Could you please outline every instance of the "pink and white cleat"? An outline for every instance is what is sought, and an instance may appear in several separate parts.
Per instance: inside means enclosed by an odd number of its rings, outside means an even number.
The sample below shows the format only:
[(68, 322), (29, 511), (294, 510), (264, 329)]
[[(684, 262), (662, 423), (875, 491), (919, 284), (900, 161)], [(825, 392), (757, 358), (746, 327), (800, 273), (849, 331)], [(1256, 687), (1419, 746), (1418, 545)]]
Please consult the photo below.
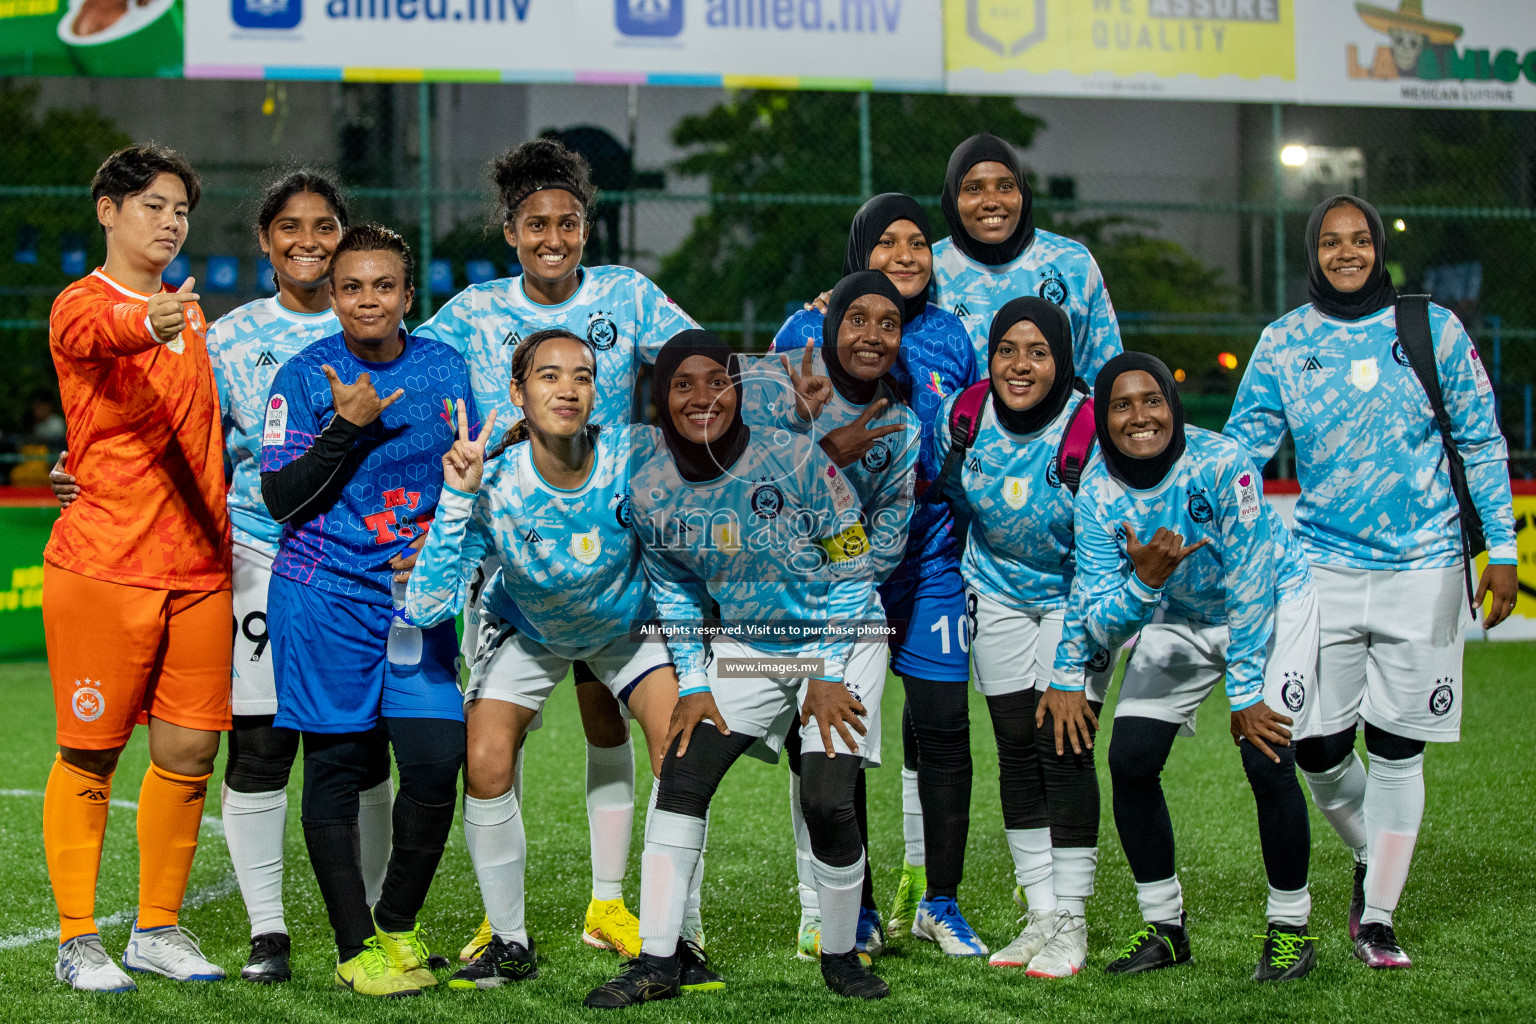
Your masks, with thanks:
[(1411, 960), (1397, 943), (1392, 927), (1386, 924), (1372, 922), (1361, 925), (1354, 941), (1354, 955), (1369, 967), (1377, 969), (1399, 969), (1411, 967)]

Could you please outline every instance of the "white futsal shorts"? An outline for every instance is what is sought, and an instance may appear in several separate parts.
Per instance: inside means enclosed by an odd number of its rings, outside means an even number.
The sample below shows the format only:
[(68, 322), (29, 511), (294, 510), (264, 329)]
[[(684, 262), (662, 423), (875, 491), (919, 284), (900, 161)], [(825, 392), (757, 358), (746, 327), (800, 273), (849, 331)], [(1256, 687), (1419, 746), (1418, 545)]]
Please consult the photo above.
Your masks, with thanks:
[[(747, 752), (767, 762), (776, 764), (789, 728), (800, 728), (803, 756), (826, 751), (819, 724), (814, 719), (802, 727), (797, 720), (809, 681), (808, 677), (719, 677), (722, 659), (781, 659), (783, 655), (764, 652), (734, 641), (714, 641), (708, 675), (712, 695), (730, 731), (758, 738), (759, 742)], [(833, 752), (862, 756), (871, 768), (880, 764), (881, 738), (881, 706), (889, 659), (889, 646), (883, 642), (855, 642), (845, 669), (844, 684), (867, 711), (859, 718), (866, 731), (862, 736), (850, 728), (858, 749), (850, 749), (835, 726), (831, 731)]]
[(267, 596), (275, 555), (237, 542), (232, 545), (232, 602), (235, 621), (231, 681), (231, 714), (238, 716), (275, 715), (278, 708), (267, 618)]
[[(978, 591), (968, 588), (966, 608), (971, 618), (971, 637), (974, 684), (976, 690), (985, 696), (1000, 696), (1032, 689), (1045, 691), (1054, 676), (1054, 658), (1064, 627), (1064, 610), (1039, 613), (1011, 608)], [(1117, 658), (1090, 640), (1095, 655), (1082, 673), (1073, 673), (1072, 687), (1086, 682), (1085, 694), (1088, 701), (1103, 702), (1107, 695)]]
[[(657, 640), (637, 642), (623, 636), (593, 647), (579, 648), (540, 643), (482, 606), (478, 616), (478, 644), (464, 698), (466, 704), (474, 700), (491, 699), (513, 703), (539, 713), (550, 695), (578, 660), (585, 662), (599, 680), (618, 700), (624, 717), (631, 718), (625, 699), (632, 686), (657, 669), (672, 665), (672, 655), (664, 642)], [(537, 718), (531, 729), (542, 724)]]
[[(1163, 622), (1143, 626), (1125, 670), (1114, 717), (1141, 717), (1179, 724), (1181, 735), (1194, 736), (1197, 710), (1226, 672), (1227, 626), (1211, 625), (1167, 614)], [(1274, 627), (1268, 646), (1262, 699), (1271, 709), (1292, 719), (1292, 741), (1322, 735), (1321, 704), (1316, 672), (1319, 637), (1317, 593), (1309, 588), (1276, 606)]]
[(1459, 741), (1463, 691), (1462, 664), (1466, 629), (1474, 621), (1466, 598), (1463, 565), (1438, 569), (1396, 570), (1353, 569), (1314, 563), (1310, 566), (1319, 597), (1320, 631), (1319, 675), (1323, 690), (1322, 728), (1329, 735), (1350, 729), (1363, 720), (1388, 732), (1419, 741), (1452, 742)]

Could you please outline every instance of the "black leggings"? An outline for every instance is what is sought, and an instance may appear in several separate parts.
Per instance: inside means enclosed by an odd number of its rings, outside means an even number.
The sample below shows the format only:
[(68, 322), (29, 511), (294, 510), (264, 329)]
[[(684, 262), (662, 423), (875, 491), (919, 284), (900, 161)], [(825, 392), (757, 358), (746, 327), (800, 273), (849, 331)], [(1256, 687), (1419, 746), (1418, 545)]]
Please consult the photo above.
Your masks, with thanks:
[[(1357, 729), (1352, 726), (1346, 730), (1326, 736), (1299, 740), (1296, 746), (1296, 762), (1306, 772), (1319, 773), (1330, 770), (1343, 762), (1354, 750)], [(1379, 728), (1367, 722), (1363, 725), (1367, 752), (1388, 760), (1404, 760), (1423, 753), (1427, 744), (1423, 741), (1406, 738)]]
[(903, 676), (907, 708), (904, 712), (904, 739), (907, 721), (911, 723), (920, 801), (923, 811), (928, 886), (925, 897), (955, 897), (963, 872), (973, 772), (968, 714), (969, 683), (925, 680), (914, 676)]
[[(1048, 716), (1040, 729), (1035, 726), (1040, 691), (1032, 689), (1011, 694), (986, 697), (999, 754), (1000, 790), (1005, 829), (1013, 830), (1049, 827), (1053, 847), (1091, 847), (1097, 844), (1100, 801), (1092, 748), (1075, 755), (1067, 742), (1063, 756), (1056, 756), (1053, 720)], [(1102, 702), (1089, 702), (1096, 716), (1102, 708)]]
[[(855, 823), (866, 862), (861, 899), (861, 906), (873, 910), (877, 908), (874, 898), (872, 868), (869, 857), (867, 797), (866, 775), (861, 767), (855, 783), (854, 800)], [(802, 800), (803, 804), (804, 780), (802, 776), (801, 739), (799, 727), (792, 725), (785, 741), (784, 750), (791, 772), (802, 779)], [(824, 859), (823, 863), (833, 863)]]
[[(232, 719), (224, 781), (232, 791), (251, 794), (274, 792), (286, 789), (301, 740), (300, 731), (273, 726), (275, 715), (236, 716)], [(389, 749), (385, 741), (370, 746), (371, 761), (360, 783), (362, 791), (367, 791), (390, 777)]]
[[(465, 726), (459, 721), (418, 718), (386, 718), (369, 732), (342, 734), (304, 733), (305, 767), (302, 817), (307, 845), (343, 961), (357, 955), (373, 932), (373, 920), (385, 931), (408, 931), (412, 929), (440, 860), (454, 816), (460, 774), (465, 756)], [(379, 901), (370, 918), (361, 870), (357, 818), (360, 792), (367, 787), (366, 780), (386, 743), (393, 748), (401, 785), (393, 807), (393, 847)]]

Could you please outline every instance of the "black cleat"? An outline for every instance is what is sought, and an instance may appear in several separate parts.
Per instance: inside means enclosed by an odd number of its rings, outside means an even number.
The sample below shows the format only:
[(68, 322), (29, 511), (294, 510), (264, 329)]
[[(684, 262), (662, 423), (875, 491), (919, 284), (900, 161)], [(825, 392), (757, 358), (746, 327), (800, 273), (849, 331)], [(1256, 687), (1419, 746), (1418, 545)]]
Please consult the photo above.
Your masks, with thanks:
[(1176, 926), (1164, 924), (1150, 923), (1131, 937), (1115, 959), (1104, 968), (1107, 974), (1134, 974), (1169, 967), (1188, 962), (1191, 958), (1187, 928), (1187, 914), (1181, 914), (1180, 924)]
[(1299, 979), (1307, 975), (1316, 962), (1315, 937), (1304, 934), (1307, 926), (1297, 927), (1270, 922), (1266, 936), (1254, 936), (1265, 940), (1259, 961), (1252, 980), (1281, 982)]
[(516, 942), (504, 942), (494, 935), (475, 960), (458, 971), (449, 979), (448, 988), (465, 990), (494, 988), (507, 983), (530, 980), (539, 976), (533, 949)]
[(1362, 924), (1353, 946), (1354, 955), (1369, 967), (1381, 969), (1403, 969), (1411, 966), (1411, 960), (1398, 944), (1393, 928), (1389, 924), (1377, 923)]
[(680, 995), (679, 980), (679, 957), (657, 957), (642, 953), (639, 957), (627, 962), (623, 971), (612, 980), (592, 990), (586, 997), (583, 1005), (589, 1008), (614, 1009), (658, 1000), (675, 998)]
[(890, 995), (888, 984), (871, 972), (855, 950), (840, 954), (820, 953), (821, 972), (828, 989), (839, 996), (869, 1000), (882, 999)]
[(1352, 941), (1358, 937), (1361, 919), (1365, 910), (1365, 891), (1364, 884), (1368, 865), (1357, 862), (1354, 868), (1354, 881), (1352, 894), (1349, 910), (1349, 933)]
[(446, 956), (436, 953), (430, 953), (425, 964), (430, 971), (437, 971), (451, 966), (451, 962)]
[(723, 977), (709, 967), (708, 960), (702, 948), (692, 941), (680, 939), (676, 952), (679, 968), (679, 985), (681, 990), (693, 992), (722, 990), (727, 986)]
[(251, 938), (251, 955), (241, 971), (241, 979), (255, 983), (268, 984), (285, 982), (291, 979), (290, 959), (291, 943), (289, 935), (281, 932), (268, 932)]

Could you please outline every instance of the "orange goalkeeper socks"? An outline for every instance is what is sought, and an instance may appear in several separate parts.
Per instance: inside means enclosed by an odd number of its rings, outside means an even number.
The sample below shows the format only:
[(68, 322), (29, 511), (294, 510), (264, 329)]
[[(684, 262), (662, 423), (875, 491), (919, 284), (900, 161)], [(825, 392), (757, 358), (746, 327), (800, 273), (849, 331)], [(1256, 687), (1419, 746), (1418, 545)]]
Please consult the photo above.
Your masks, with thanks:
[(209, 775), (193, 777), (179, 775), (151, 764), (144, 778), (139, 797), (137, 827), (140, 850), (140, 897), (137, 927), (145, 929), (177, 924), (196, 848)]
[(44, 792), (43, 831), (48, 873), (60, 915), (60, 942), (97, 931), (94, 915), (94, 901), (110, 798), (111, 778), (96, 775), (67, 763), (57, 754)]

